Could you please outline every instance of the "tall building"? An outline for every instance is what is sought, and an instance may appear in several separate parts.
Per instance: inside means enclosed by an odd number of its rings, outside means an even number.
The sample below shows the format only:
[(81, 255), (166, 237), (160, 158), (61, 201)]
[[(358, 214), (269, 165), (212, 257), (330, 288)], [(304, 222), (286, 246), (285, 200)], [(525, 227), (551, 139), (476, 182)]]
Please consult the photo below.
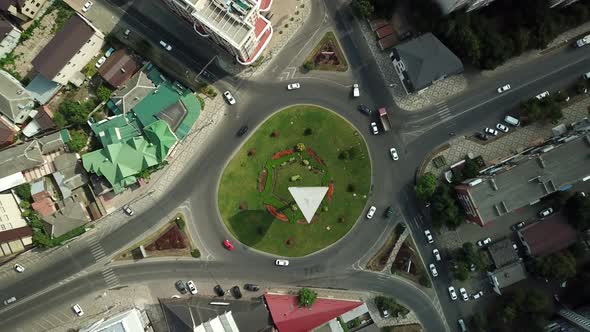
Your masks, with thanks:
[(272, 23), (260, 14), (270, 9), (273, 0), (163, 0), (176, 14), (191, 23), (195, 31), (201, 36), (210, 38), (229, 53), (235, 56), (237, 61), (243, 65), (249, 65), (255, 62), (268, 44), (273, 34)]
[[(480, 9), (488, 5), (495, 0), (435, 0), (436, 4), (437, 2), (441, 8), (443, 14), (448, 14), (452, 12), (464, 8), (467, 12)], [(548, 0), (550, 4), (550, 7), (562, 6), (566, 6), (578, 1), (579, 0)]]

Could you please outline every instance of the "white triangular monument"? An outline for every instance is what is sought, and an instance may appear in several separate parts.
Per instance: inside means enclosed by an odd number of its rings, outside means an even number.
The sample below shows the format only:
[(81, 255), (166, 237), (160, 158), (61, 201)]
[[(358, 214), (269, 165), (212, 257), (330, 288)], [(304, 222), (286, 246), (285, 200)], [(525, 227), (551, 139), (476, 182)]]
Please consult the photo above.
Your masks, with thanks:
[(310, 223), (328, 190), (328, 187), (288, 187), (288, 189), (295, 201), (299, 208), (302, 212), (307, 222)]

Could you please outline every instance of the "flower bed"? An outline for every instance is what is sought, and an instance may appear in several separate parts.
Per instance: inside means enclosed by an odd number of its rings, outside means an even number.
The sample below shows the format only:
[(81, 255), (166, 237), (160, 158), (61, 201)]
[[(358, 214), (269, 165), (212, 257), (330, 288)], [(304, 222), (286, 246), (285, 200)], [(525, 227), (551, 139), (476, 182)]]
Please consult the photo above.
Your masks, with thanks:
[(277, 211), (272, 205), (266, 205), (266, 207), (267, 211), (277, 219), (282, 221), (287, 222), (289, 221), (286, 215)]
[(293, 154), (294, 152), (294, 150), (292, 149), (288, 149), (286, 150), (280, 151), (276, 153), (272, 156), (272, 159), (278, 159), (284, 156)]
[(331, 201), (334, 191), (334, 184), (331, 180), (328, 186), (328, 190), (326, 196), (326, 200), (327, 198), (328, 203), (331, 203)]
[(323, 166), (326, 166), (325, 162), (310, 148), (307, 148), (306, 151), (309, 156), (313, 158), (320, 164)]
[(175, 224), (170, 229), (151, 244), (145, 247), (146, 250), (151, 251), (156, 251), (170, 249), (181, 249), (186, 248), (186, 244), (183, 235), (178, 226)]

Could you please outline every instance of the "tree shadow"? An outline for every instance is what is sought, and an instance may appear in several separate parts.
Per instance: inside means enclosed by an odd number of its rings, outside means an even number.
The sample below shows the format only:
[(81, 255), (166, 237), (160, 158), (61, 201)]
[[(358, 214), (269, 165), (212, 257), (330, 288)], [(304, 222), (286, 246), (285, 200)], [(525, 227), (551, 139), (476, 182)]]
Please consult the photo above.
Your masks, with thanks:
[(229, 222), (234, 233), (238, 240), (244, 244), (250, 246), (254, 246), (260, 242), (266, 235), (273, 222), (281, 222), (277, 220), (265, 210), (245, 210), (236, 214), (229, 218)]

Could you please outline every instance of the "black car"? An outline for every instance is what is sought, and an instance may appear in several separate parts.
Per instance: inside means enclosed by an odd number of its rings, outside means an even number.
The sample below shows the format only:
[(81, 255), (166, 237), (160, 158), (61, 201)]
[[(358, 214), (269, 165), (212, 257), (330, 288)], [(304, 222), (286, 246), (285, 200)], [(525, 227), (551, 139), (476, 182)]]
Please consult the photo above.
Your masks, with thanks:
[(244, 135), (248, 130), (248, 126), (244, 125), (246, 126), (242, 126), (237, 133), (237, 136), (240, 137)]
[(367, 115), (370, 115), (371, 113), (371, 109), (367, 106), (362, 104), (358, 106), (358, 110), (363, 113)]
[(385, 216), (387, 217), (391, 217), (394, 213), (394, 209), (390, 206), (386, 209)]
[(187, 290), (186, 285), (183, 280), (178, 280), (175, 284), (175, 285), (179, 292), (183, 294), (187, 293)]
[(259, 289), (260, 289), (258, 285), (252, 284), (245, 284), (244, 287), (246, 290), (251, 291), (259, 291)]
[(232, 293), (236, 299), (240, 299), (242, 296), (242, 294), (240, 290), (239, 286), (235, 286), (231, 288)]
[(488, 139), (488, 137), (485, 133), (479, 132), (474, 135), (479, 139), (485, 141), (489, 140)]
[(221, 286), (220, 285), (216, 285), (214, 288), (215, 293), (219, 296), (223, 296), (225, 293), (225, 292)]

